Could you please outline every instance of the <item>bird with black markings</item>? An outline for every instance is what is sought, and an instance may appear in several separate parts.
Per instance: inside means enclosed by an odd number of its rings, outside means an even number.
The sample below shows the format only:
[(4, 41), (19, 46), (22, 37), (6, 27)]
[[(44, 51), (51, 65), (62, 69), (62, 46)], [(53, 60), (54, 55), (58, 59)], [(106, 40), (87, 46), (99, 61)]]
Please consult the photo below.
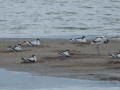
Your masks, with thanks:
[(8, 50), (9, 49), (11, 51), (21, 51), (22, 49), (21, 48), (21, 44), (18, 44), (14, 46), (9, 46)]
[(33, 41), (24, 41), (26, 45), (33, 46), (38, 46), (42, 43), (40, 43), (40, 39), (37, 39)]
[(76, 43), (86, 43), (86, 41), (87, 41), (85, 36), (81, 36), (83, 37), (77, 38), (70, 39), (71, 42)]
[(119, 52), (115, 54), (108, 54), (111, 56), (109, 57), (118, 58), (120, 59), (120, 52)]
[(77, 38), (74, 40), (78, 43), (86, 43), (86, 37), (84, 36), (80, 37), (82, 38)]
[(62, 61), (64, 57), (70, 57), (70, 53), (69, 50), (64, 50), (66, 51), (63, 51), (59, 53), (60, 57), (61, 60), (62, 58)]
[(22, 62), (36, 62), (37, 61), (37, 57), (34, 55), (30, 56), (32, 57), (24, 58), (20, 58), (24, 61)]
[(100, 55), (99, 50), (99, 45), (103, 43), (106, 44), (110, 41), (105, 37), (103, 36), (99, 37), (98, 37), (94, 39), (91, 43), (92, 44), (96, 44), (97, 46), (96, 47), (98, 55)]

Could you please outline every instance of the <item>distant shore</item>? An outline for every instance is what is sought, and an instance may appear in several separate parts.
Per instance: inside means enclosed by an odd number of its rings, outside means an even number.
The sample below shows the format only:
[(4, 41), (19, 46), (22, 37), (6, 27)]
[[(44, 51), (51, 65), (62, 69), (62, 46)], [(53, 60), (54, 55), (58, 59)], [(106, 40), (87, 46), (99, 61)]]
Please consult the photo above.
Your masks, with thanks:
[[(101, 44), (100, 46), (100, 50), (101, 56), (97, 55), (96, 48), (96, 46), (94, 45), (90, 45), (89, 42), (85, 44), (74, 44), (69, 41), (69, 39), (41, 39), (41, 46), (35, 47), (27, 46), (24, 44), (24, 40), (35, 40), (33, 39), (0, 39), (0, 68), (4, 68), (8, 70), (19, 71), (32, 73), (37, 75), (46, 76), (50, 76), (61, 77), (79, 79), (99, 80), (120, 80), (120, 60), (118, 59), (113, 59), (109, 57), (109, 54), (118, 52), (120, 49), (120, 42), (118, 41), (111, 41), (107, 44)], [(22, 62), (21, 57), (27, 57), (33, 55), (33, 54), (37, 56), (38, 60), (36, 63), (20, 63)], [(14, 45), (19, 44), (17, 43), (22, 44), (22, 51), (20, 52), (12, 52), (8, 51), (8, 46)], [(60, 60), (59, 56), (59, 52), (66, 49), (69, 50), (70, 50), (71, 57), (67, 58), (63, 59), (65, 60)]]

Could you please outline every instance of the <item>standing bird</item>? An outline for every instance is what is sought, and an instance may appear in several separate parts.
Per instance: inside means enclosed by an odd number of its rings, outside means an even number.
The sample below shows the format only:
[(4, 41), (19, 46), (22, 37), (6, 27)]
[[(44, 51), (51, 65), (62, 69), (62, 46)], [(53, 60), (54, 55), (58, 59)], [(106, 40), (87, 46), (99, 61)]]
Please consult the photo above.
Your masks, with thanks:
[(103, 44), (101, 43), (107, 44), (109, 41), (106, 37), (102, 36), (100, 37), (98, 37), (94, 39), (91, 43), (92, 44), (96, 44), (97, 46), (96, 47), (98, 55), (100, 55), (99, 50), (99, 44)]
[(62, 61), (64, 57), (70, 57), (70, 55), (69, 50), (64, 50), (66, 51), (63, 51), (59, 53), (60, 55), (60, 59), (62, 59)]
[(30, 56), (32, 57), (24, 58), (20, 58), (25, 62), (36, 62), (37, 60), (36, 56), (34, 55)]
[(39, 46), (40, 44), (40, 40), (38, 39), (35, 40), (30, 42), (31, 41), (24, 41), (26, 45), (33, 46)]
[(18, 44), (14, 46), (9, 46), (9, 48), (7, 48), (11, 51), (21, 51), (21, 44)]

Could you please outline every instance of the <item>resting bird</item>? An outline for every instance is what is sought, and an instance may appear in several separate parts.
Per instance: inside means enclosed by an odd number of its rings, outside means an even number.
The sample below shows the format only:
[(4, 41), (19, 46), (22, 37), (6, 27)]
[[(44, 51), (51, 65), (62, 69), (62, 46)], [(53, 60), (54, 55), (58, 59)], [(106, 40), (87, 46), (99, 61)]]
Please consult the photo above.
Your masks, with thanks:
[(14, 46), (9, 46), (9, 48), (7, 48), (11, 51), (21, 51), (21, 44), (18, 44)]
[(80, 38), (76, 38), (75, 41), (79, 43), (83, 43), (84, 42), (85, 44), (86, 40), (86, 38), (87, 37), (83, 36)]
[(70, 55), (69, 50), (64, 50), (66, 51), (63, 51), (59, 53), (60, 55), (60, 59), (63, 59), (65, 57), (70, 57)]
[(34, 55), (30, 56), (32, 57), (24, 58), (20, 58), (25, 62), (36, 62), (37, 60), (36, 56)]
[(113, 54), (108, 54), (112, 57), (115, 58), (119, 58), (120, 60), (120, 51), (119, 53)]
[(40, 44), (40, 40), (38, 39), (35, 40), (30, 42), (31, 41), (24, 41), (26, 45), (33, 46), (39, 46)]
[(98, 37), (94, 39), (91, 43), (92, 44), (96, 44), (97, 46), (96, 47), (98, 55), (100, 55), (99, 50), (99, 44), (103, 44), (101, 43), (107, 44), (109, 41), (106, 37), (102, 36), (100, 37)]
[(87, 42), (86, 41), (86, 37), (84, 36), (83, 36), (80, 38), (70, 39), (72, 42), (83, 43)]

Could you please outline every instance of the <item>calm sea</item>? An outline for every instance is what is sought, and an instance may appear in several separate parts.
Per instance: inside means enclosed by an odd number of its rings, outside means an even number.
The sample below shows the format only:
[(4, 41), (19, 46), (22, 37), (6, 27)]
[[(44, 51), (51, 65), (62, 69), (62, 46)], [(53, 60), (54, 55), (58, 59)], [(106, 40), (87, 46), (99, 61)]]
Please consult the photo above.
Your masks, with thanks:
[(16, 72), (8, 71), (0, 69), (0, 90), (120, 90), (120, 82), (118, 81), (97, 81), (87, 80), (75, 79), (59, 78), (53, 77), (37, 76), (29, 74), (30, 73)]
[(83, 35), (90, 36), (103, 35), (112, 37), (117, 38), (119, 38), (120, 34), (120, 0), (0, 0), (0, 38), (29, 38), (48, 37), (68, 37), (75, 36), (75, 37)]

